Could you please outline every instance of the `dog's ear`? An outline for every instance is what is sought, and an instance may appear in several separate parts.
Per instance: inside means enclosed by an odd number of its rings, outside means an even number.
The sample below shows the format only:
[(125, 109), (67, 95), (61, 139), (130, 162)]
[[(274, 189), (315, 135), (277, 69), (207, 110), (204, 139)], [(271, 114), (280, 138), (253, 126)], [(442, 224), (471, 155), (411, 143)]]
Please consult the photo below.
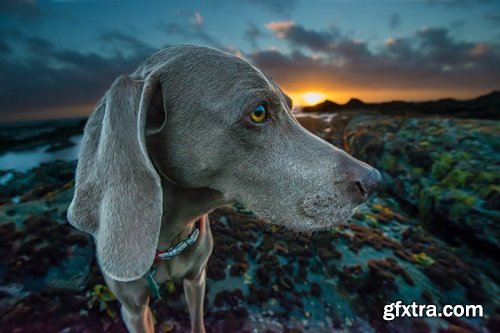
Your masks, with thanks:
[(145, 140), (146, 132), (156, 133), (163, 128), (166, 119), (160, 86), (155, 79), (149, 78), (144, 81), (136, 81), (125, 75), (115, 81), (108, 92), (99, 103), (86, 125), (76, 172), (75, 194), (68, 211), (68, 220), (74, 227), (93, 234), (95, 239), (98, 262), (104, 273), (117, 281), (130, 281), (143, 277), (153, 263), (159, 235), (162, 212), (162, 193), (160, 179), (148, 155)]

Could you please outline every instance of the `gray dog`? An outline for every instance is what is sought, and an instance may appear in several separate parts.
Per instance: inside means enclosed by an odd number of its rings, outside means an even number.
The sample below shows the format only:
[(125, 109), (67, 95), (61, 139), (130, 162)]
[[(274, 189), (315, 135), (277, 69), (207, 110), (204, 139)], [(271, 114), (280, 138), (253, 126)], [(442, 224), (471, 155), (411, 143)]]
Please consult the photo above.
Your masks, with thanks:
[(312, 231), (328, 229), (346, 220), (352, 215), (354, 208), (363, 203), (381, 178), (378, 171), (308, 132), (295, 120), (290, 111), (292, 103), (273, 79), (245, 60), (210, 48), (191, 46), (167, 47), (152, 55), (131, 75), (118, 78), (97, 105), (86, 126), (77, 169), (75, 194), (68, 211), (68, 219), (72, 225), (94, 235), (97, 259), (107, 284), (122, 305), (121, 310), (124, 323), (130, 332), (154, 332), (153, 318), (148, 304), (151, 293), (167, 279), (182, 279), (193, 332), (204, 332), (203, 305), (205, 286), (205, 269), (213, 244), (207, 213), (217, 207), (237, 200), (268, 222), (299, 231)]

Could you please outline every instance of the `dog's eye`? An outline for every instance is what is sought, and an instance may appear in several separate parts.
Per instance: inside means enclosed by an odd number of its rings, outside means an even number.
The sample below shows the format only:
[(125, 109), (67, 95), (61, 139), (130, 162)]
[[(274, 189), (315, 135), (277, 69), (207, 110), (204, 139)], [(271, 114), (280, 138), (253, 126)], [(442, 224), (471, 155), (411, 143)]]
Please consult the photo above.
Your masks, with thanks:
[(259, 123), (263, 122), (266, 118), (266, 114), (267, 112), (265, 106), (261, 104), (262, 105), (258, 105), (251, 113), (250, 116), (253, 122), (258, 123)]

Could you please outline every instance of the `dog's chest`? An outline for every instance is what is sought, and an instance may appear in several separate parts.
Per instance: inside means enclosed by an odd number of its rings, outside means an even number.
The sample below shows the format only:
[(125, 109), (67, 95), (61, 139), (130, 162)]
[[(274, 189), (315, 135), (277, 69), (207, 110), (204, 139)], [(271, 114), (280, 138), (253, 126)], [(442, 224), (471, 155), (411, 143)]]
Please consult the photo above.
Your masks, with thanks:
[(169, 280), (193, 279), (199, 276), (206, 265), (213, 247), (213, 241), (209, 225), (207, 223), (205, 228), (202, 229), (198, 238), (194, 244), (187, 248), (178, 255), (168, 260), (160, 260), (155, 263), (157, 271), (154, 277), (155, 280), (159, 285)]

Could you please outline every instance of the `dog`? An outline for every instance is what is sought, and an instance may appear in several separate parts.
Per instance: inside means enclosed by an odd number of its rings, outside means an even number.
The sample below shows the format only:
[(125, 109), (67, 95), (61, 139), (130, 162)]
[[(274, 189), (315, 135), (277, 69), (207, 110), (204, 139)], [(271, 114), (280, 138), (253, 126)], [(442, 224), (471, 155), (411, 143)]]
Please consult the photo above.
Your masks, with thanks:
[[(99, 102), (86, 124), (76, 172), (75, 194), (68, 210), (68, 221), (77, 228), (94, 235), (97, 260), (106, 282), (121, 304), (121, 316), (128, 330), (134, 333), (154, 333), (153, 319), (149, 306), (150, 297), (155, 287), (169, 279), (182, 280), (189, 311), (192, 332), (205, 332), (203, 317), (206, 266), (213, 247), (213, 242), (208, 219), (208, 212), (227, 203), (239, 202), (269, 223), (300, 231), (317, 231), (331, 228), (348, 219), (355, 208), (364, 202), (380, 180), (378, 171), (310, 133), (301, 126), (291, 113), (292, 101), (269, 75), (243, 59), (211, 48), (187, 45), (168, 47), (154, 53), (131, 74), (117, 78)], [(166, 249), (169, 260), (159, 260)]]

